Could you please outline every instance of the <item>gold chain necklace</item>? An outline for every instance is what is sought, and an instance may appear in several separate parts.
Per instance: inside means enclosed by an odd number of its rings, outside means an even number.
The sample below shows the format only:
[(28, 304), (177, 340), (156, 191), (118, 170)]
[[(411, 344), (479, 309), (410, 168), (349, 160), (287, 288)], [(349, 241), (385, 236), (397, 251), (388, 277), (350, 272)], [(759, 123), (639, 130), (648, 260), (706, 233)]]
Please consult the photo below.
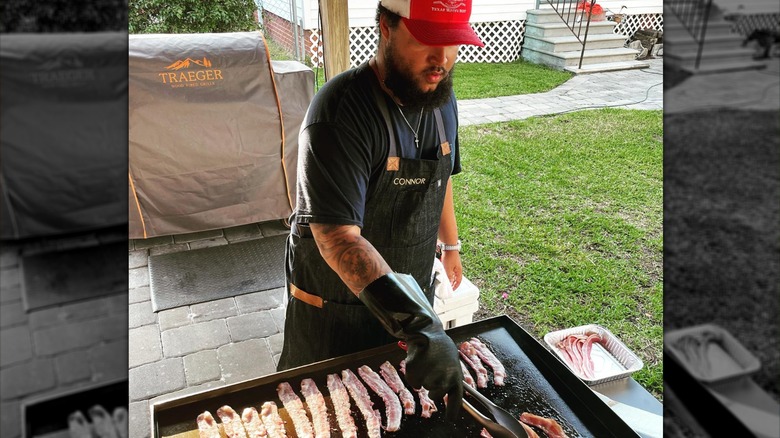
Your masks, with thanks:
[(414, 136), (415, 145), (418, 150), (419, 148), (419, 140), (418, 135), (423, 114), (424, 106), (420, 111), (420, 116), (418, 120), (417, 126), (417, 130), (413, 129), (411, 125), (403, 113), (399, 105), (396, 102), (396, 107), (398, 108), (399, 112), (409, 128), (412, 132)]

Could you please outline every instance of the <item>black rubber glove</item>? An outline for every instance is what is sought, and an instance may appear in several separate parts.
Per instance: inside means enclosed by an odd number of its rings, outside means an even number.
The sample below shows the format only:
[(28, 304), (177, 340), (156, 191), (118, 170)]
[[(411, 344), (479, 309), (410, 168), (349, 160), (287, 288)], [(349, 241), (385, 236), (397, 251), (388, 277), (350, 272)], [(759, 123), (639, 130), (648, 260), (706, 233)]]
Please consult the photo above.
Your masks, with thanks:
[(415, 388), (425, 387), (433, 400), (439, 400), (447, 393), (447, 419), (454, 422), (458, 418), (463, 398), (463, 377), (458, 350), (453, 340), (445, 333), (441, 322), (417, 283), (411, 275), (391, 273), (381, 277), (370, 284), (360, 293), (359, 298), (381, 322), (390, 334), (405, 341), (407, 345), (406, 372), (406, 379)]

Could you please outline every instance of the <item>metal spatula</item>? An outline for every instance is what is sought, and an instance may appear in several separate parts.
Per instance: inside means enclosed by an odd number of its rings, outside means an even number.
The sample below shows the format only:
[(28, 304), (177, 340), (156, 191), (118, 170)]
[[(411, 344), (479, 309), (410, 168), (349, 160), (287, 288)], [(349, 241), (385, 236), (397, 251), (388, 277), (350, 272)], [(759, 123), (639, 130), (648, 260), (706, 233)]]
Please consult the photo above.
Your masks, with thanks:
[(495, 404), (480, 393), (474, 388), (464, 382), (464, 388), (465, 392), (477, 400), (493, 417), (495, 421), (484, 415), (476, 409), (464, 398), (463, 401), (463, 408), (495, 438), (528, 438), (528, 434), (520, 423), (518, 419), (514, 418), (510, 413)]

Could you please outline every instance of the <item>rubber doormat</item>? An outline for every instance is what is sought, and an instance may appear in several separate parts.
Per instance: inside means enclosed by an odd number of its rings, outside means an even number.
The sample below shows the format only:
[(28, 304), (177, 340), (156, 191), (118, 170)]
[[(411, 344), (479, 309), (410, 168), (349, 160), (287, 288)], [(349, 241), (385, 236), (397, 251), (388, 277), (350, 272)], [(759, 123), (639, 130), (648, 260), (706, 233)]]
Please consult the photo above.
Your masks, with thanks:
[(155, 312), (176, 307), (221, 299), (243, 294), (282, 287), (284, 283), (285, 247), (287, 235), (280, 235), (224, 245), (153, 256), (149, 258), (150, 287), (152, 307)]
[(121, 292), (128, 293), (127, 242), (119, 242), (53, 252), (40, 253), (22, 257), (20, 263), (22, 274), (22, 295), (24, 308), (27, 312), (44, 308)]

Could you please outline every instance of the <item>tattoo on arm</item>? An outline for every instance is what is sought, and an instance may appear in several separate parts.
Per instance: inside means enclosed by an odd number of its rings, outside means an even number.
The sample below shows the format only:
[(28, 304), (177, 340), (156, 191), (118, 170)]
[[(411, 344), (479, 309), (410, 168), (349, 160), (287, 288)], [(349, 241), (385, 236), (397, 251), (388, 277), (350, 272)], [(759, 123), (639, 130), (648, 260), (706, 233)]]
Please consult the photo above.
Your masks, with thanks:
[(370, 283), (385, 274), (391, 272), (390, 268), (375, 248), (364, 238), (360, 234), (359, 228), (355, 226), (316, 224), (311, 224), (311, 228), (320, 253), (330, 267), (334, 270), (353, 293), (358, 294)]

